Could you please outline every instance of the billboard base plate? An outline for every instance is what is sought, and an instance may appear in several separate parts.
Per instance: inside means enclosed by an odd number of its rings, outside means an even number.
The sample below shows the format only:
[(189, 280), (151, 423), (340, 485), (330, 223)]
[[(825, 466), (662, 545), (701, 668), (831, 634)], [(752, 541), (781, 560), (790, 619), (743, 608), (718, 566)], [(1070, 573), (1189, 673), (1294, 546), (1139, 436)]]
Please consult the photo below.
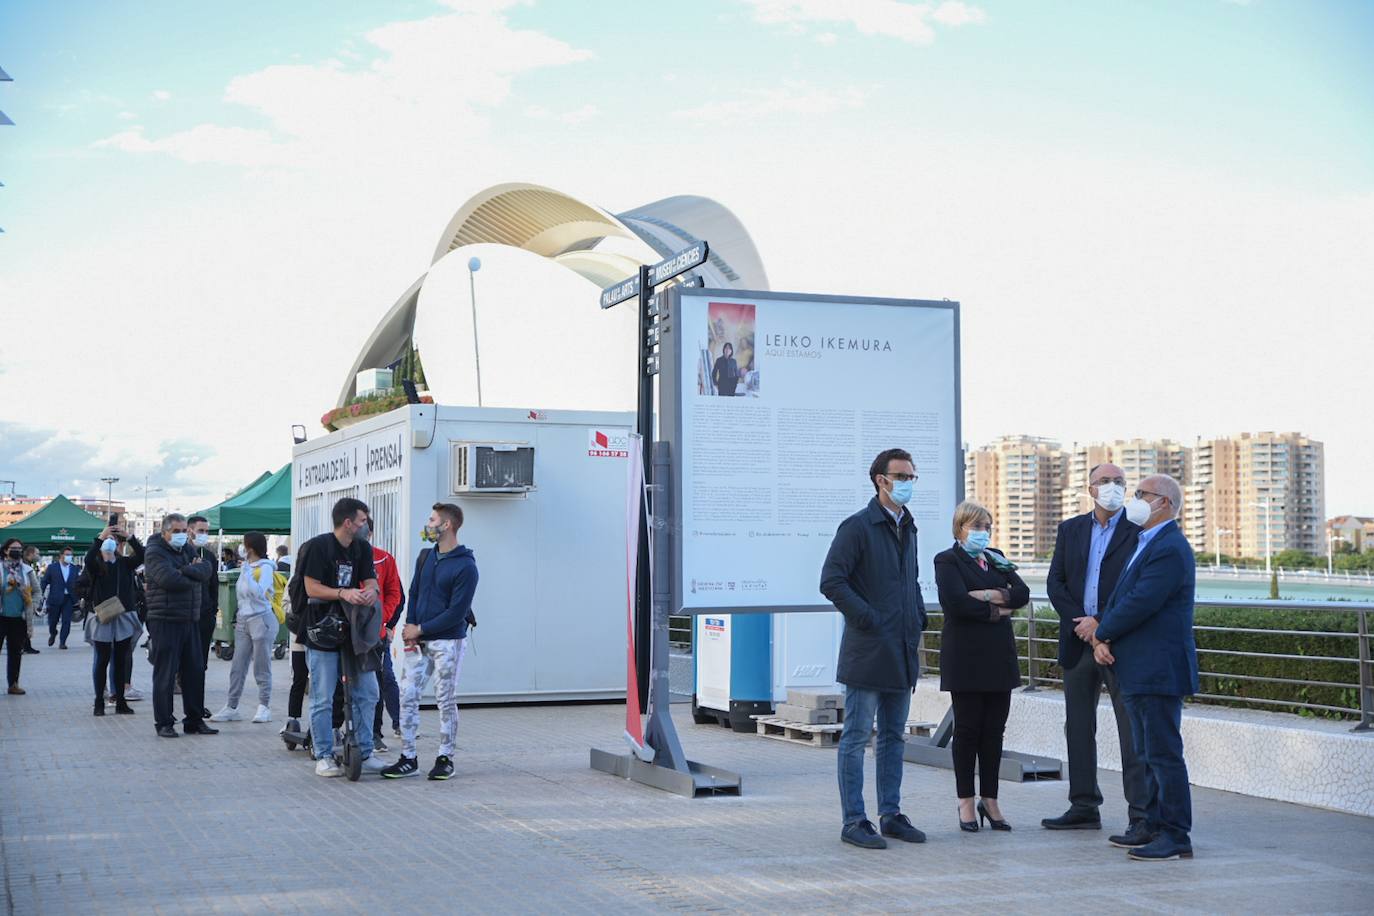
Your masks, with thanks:
[(694, 761), (687, 761), (688, 772), (643, 762), (632, 754), (591, 748), (590, 765), (592, 769), (689, 798), (723, 795), (736, 796), (741, 795), (742, 781), (738, 774)]

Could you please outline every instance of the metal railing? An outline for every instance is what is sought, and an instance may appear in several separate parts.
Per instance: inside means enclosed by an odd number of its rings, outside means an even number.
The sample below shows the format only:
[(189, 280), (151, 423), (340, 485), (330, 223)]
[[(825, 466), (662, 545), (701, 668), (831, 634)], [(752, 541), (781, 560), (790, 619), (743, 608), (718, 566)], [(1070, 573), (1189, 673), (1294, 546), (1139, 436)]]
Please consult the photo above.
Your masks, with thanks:
[[(1369, 619), (1374, 612), (1374, 603), (1331, 601), (1210, 599), (1196, 604), (1199, 612), (1214, 608), (1280, 612), (1309, 611), (1354, 616), (1355, 630), (1311, 630), (1194, 624), (1202, 689), (1193, 699), (1218, 704), (1239, 704), (1297, 712), (1324, 713), (1360, 719), (1351, 731), (1367, 732), (1374, 728), (1374, 654), (1371, 650)], [(1025, 665), (1025, 692), (1036, 691), (1040, 685), (1062, 684), (1062, 677), (1057, 677), (1057, 651), (1036, 652), (1036, 646), (1057, 646), (1059, 617), (1045, 596), (1036, 596), (1013, 616), (1013, 625), (1024, 624), (1026, 633), (1017, 635), (1018, 660)], [(1342, 679), (1239, 673), (1215, 669), (1208, 661), (1230, 658), (1269, 659), (1274, 661), (1331, 665), (1342, 674)], [(1320, 653), (1251, 651), (1207, 645), (1206, 633), (1262, 636), (1288, 636), (1296, 639), (1320, 641), (1329, 648)], [(1351, 705), (1306, 700), (1248, 696), (1215, 692), (1225, 681), (1286, 686), (1293, 696), (1301, 697), (1307, 689), (1334, 690), (1353, 696)], [(921, 650), (924, 669), (938, 673), (938, 648), (926, 646), (923, 639)], [(1332, 654), (1341, 645), (1348, 646), (1351, 639), (1356, 642), (1353, 655)], [(939, 608), (930, 608), (928, 632), (935, 631), (932, 621), (943, 616)], [(1039, 628), (1054, 626), (1054, 636), (1042, 636)]]

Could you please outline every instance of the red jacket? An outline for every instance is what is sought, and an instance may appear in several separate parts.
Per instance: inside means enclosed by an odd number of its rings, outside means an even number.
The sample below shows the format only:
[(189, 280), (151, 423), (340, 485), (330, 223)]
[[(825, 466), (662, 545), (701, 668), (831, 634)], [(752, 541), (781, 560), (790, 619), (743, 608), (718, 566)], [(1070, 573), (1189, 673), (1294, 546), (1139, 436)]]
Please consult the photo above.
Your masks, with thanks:
[(383, 611), (380, 634), (384, 636), (387, 630), (394, 627), (399, 617), (403, 602), (404, 596), (397, 564), (392, 555), (378, 547), (374, 546), (373, 551), (374, 566), (381, 594)]

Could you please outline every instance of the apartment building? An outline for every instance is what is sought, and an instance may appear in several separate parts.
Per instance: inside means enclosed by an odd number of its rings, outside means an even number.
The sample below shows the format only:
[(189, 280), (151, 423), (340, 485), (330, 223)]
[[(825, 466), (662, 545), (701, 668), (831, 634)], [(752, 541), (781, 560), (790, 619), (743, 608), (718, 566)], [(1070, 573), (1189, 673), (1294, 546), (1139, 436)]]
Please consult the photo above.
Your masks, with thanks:
[(1060, 520), (1065, 480), (1065, 452), (1056, 441), (1030, 436), (1004, 436), (989, 445), (966, 452), (965, 465), (965, 496), (987, 507), (994, 517), (993, 544), (1017, 562), (1049, 557), (1053, 549), (1057, 526)]

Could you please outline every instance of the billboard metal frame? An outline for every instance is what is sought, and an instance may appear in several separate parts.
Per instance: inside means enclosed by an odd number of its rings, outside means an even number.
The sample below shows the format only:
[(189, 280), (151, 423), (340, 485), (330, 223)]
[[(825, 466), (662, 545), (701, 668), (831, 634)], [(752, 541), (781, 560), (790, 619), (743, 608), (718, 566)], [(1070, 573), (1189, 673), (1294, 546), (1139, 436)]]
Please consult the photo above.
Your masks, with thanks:
[[(675, 286), (665, 291), (668, 318), (660, 348), (658, 441), (667, 443), (672, 458), (666, 513), (657, 513), (658, 538), (667, 535), (667, 549), (656, 551), (661, 562), (666, 560), (670, 569), (655, 568), (655, 591), (670, 602), (670, 613), (679, 615), (829, 612), (836, 609), (831, 603), (766, 607), (736, 607), (728, 606), (684, 608), (682, 514), (684, 495), (681, 448), (683, 412), (681, 399), (687, 396), (680, 383), (686, 333), (681, 324), (681, 301), (685, 289)], [(687, 288), (684, 293), (694, 298), (714, 296), (734, 300), (825, 302), (839, 306), (868, 305), (932, 309), (953, 312), (954, 413), (953, 461), (956, 503), (964, 499), (960, 302), (949, 300), (927, 300), (705, 288)], [(663, 480), (659, 479), (656, 497), (663, 497)], [(671, 594), (662, 595), (666, 585)]]

